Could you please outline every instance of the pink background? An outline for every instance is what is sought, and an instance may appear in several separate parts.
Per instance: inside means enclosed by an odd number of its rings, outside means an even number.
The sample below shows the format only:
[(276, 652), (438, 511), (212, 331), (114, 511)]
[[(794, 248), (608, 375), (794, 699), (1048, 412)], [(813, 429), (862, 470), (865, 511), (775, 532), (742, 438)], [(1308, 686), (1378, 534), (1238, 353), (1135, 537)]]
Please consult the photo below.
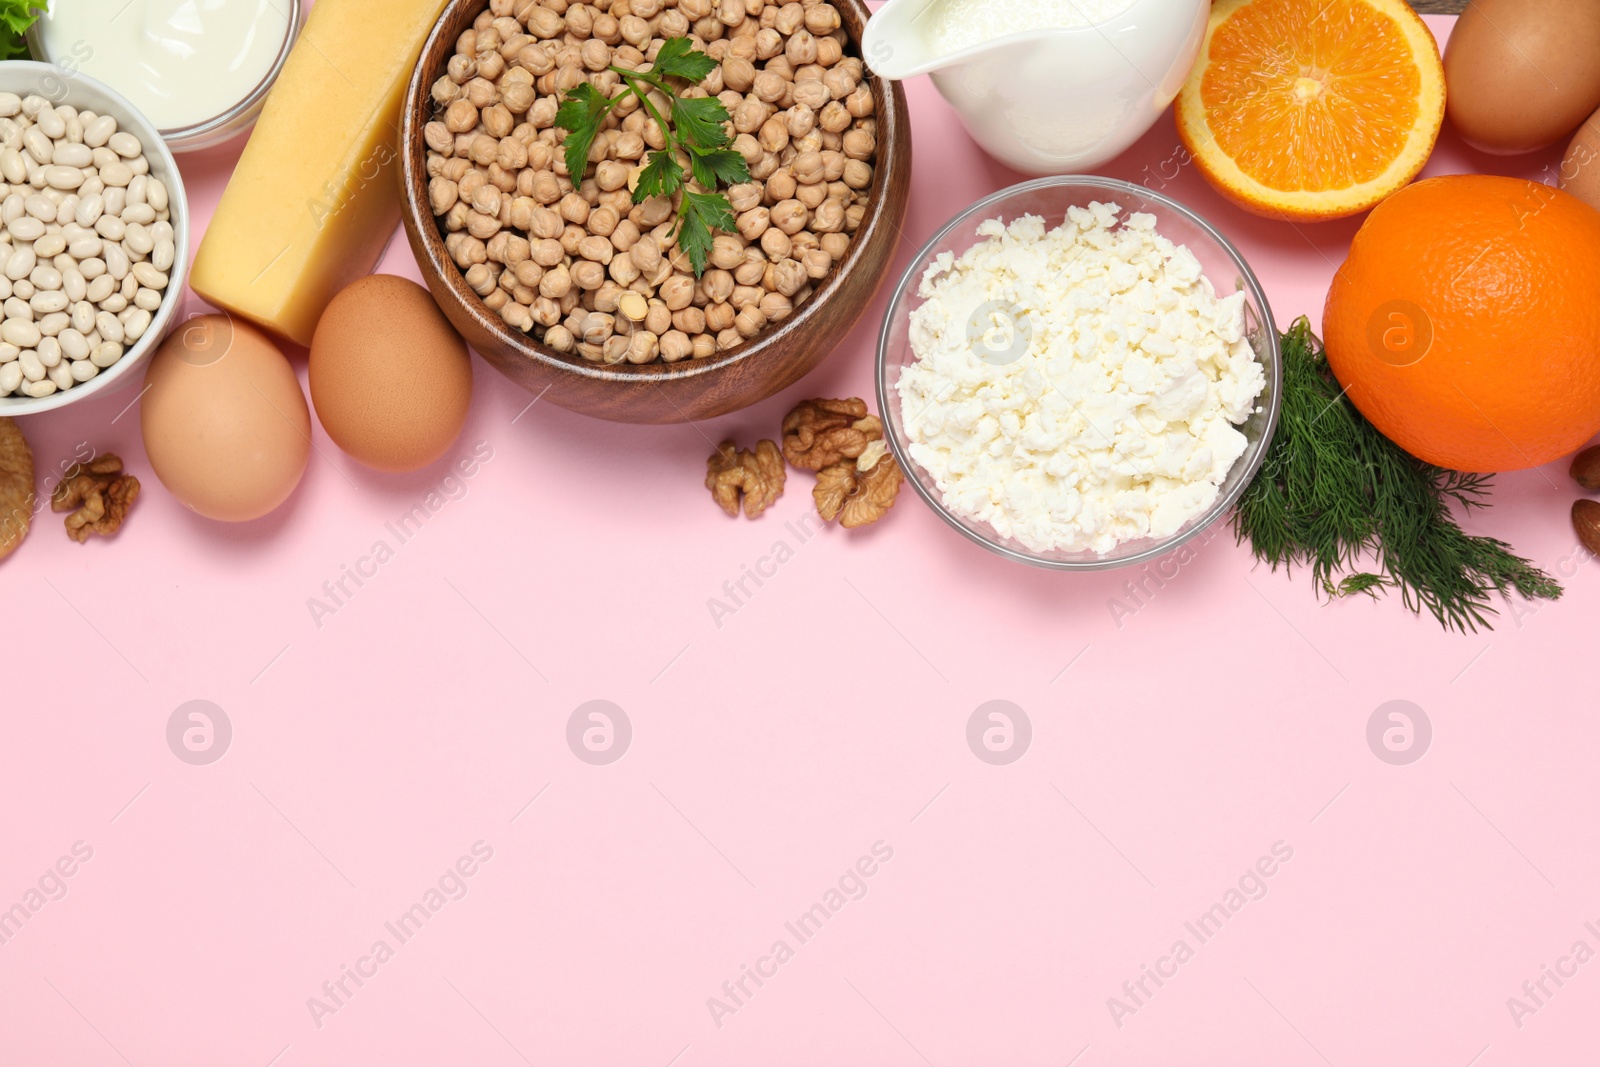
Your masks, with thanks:
[[(1600, 962), (1586, 964), (1518, 1028), (1505, 1002), (1600, 924), (1592, 646), (1600, 585), (1566, 518), (1575, 492), (1560, 465), (1500, 478), (1493, 509), (1468, 520), (1566, 579), (1565, 600), (1503, 613), (1495, 632), (1452, 636), (1391, 600), (1322, 603), (1307, 576), (1266, 572), (1224, 531), (1119, 627), (1107, 604), (1135, 574), (1042, 574), (987, 554), (949, 530), (908, 491), (879, 528), (797, 541), (784, 527), (810, 510), (804, 478), (758, 523), (725, 519), (700, 485), (711, 441), (771, 435), (792, 403), (809, 395), (869, 396), (882, 299), (829, 362), (798, 387), (756, 409), (698, 426), (619, 428), (537, 404), (479, 361), (477, 405), (456, 456), (482, 445), (493, 457), (403, 546), (385, 529), (446, 479), (450, 464), (400, 479), (361, 470), (317, 431), (312, 467), (287, 507), (253, 526), (223, 527), (186, 513), (149, 475), (130, 392), (24, 421), (43, 474), (83, 443), (122, 454), (148, 490), (115, 542), (72, 545), (49, 514), (0, 573), (7, 664), (0, 766), (0, 909), (11, 907), (81, 840), (94, 854), (0, 951), (0, 1064), (102, 1065), (763, 1064), (1069, 1064), (1568, 1064), (1594, 1049)], [(1260, 222), (1224, 204), (1176, 154), (1170, 116), (1106, 173), (1166, 189), (1229, 232), (1263, 277), (1281, 325), (1319, 309), (1357, 221), (1299, 228)], [(1019, 179), (981, 156), (924, 79), (910, 85), (918, 166), (900, 260), (970, 201)], [(181, 763), (165, 741), (173, 709), (196, 698), (216, 702), (233, 722), (232, 749), (210, 767)], [(1015, 701), (1033, 722), (1032, 748), (1008, 767), (981, 763), (965, 742), (968, 716), (993, 699)], [(1410, 767), (1381, 763), (1365, 740), (1373, 710), (1396, 698), (1420, 705), (1433, 722), (1432, 750)], [(635, 733), (621, 761), (592, 767), (568, 750), (567, 718), (595, 698), (624, 708)], [(784, 929), (881, 840), (894, 854), (807, 944)], [(1294, 854), (1207, 945), (1185, 930), (1281, 840)], [(494, 855), (405, 945), (385, 930), (481, 840)], [(396, 555), (320, 628), (307, 602), (382, 539)], [(795, 555), (719, 628), (706, 603), (782, 538)], [(1119, 1027), (1106, 1002), (1183, 937), (1196, 952)], [(795, 954), (718, 1027), (706, 1003), (782, 938)], [(306, 1002), (382, 938), (395, 954), (318, 1026)], [(1469, 153), (1447, 129), (1429, 174), (1486, 169), (1537, 176), (1557, 153), (1508, 162)], [(238, 145), (184, 164), (198, 223), (210, 216)], [(380, 269), (418, 277), (403, 238)]]

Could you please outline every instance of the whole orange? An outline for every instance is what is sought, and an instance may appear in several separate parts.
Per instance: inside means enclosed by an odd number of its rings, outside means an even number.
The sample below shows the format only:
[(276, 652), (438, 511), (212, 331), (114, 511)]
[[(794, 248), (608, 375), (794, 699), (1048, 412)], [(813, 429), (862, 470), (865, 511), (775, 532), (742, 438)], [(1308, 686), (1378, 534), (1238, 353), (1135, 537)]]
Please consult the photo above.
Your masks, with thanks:
[(1325, 341), (1331, 368), (1355, 405), (1380, 431), (1416, 457), (1438, 466), (1472, 472), (1508, 471), (1537, 466), (1570, 454), (1600, 430), (1600, 212), (1558, 189), (1521, 179), (1474, 175), (1433, 178), (1406, 187), (1373, 210), (1357, 235), (1328, 295), (1324, 318)]

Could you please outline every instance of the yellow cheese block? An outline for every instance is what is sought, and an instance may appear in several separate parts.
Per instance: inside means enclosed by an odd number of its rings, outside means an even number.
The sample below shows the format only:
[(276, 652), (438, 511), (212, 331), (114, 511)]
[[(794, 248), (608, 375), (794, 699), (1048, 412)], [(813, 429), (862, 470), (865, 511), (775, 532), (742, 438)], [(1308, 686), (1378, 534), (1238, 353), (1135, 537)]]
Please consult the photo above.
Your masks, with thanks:
[(400, 221), (398, 123), (404, 93), (425, 41), (448, 0), (317, 0), (272, 92), (203, 240), (191, 271), (190, 286), (204, 299), (297, 344), (309, 346), (322, 311), (344, 286), (372, 271)]

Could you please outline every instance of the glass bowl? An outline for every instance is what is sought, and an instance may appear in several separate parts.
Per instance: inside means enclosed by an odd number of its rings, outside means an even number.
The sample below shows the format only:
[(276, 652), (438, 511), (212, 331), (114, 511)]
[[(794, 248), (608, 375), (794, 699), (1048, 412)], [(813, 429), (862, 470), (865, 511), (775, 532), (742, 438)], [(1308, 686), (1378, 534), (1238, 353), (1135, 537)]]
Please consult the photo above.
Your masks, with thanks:
[[(890, 446), (916, 493), (944, 520), (969, 539), (1006, 558), (1041, 567), (1062, 570), (1097, 570), (1138, 564), (1170, 552), (1214, 524), (1231, 509), (1260, 468), (1279, 417), (1282, 383), (1280, 342), (1265, 292), (1237, 249), (1205, 219), (1175, 201), (1146, 188), (1118, 180), (1092, 176), (1063, 176), (1036, 180), (1008, 188), (975, 203), (951, 221), (920, 250), (897, 285), (887, 312), (877, 354), (877, 394)], [(1247, 337), (1263, 368), (1266, 384), (1249, 419), (1238, 427), (1248, 440), (1245, 452), (1232, 467), (1211, 508), (1169, 537), (1128, 540), (1106, 553), (1058, 550), (1042, 553), (1000, 534), (987, 523), (958, 515), (946, 505), (934, 478), (913, 459), (898, 384), (902, 371), (917, 360), (909, 338), (911, 313), (924, 302), (917, 292), (927, 268), (943, 253), (958, 257), (983, 239), (977, 231), (983, 221), (998, 218), (1008, 224), (1024, 215), (1042, 216), (1048, 230), (1063, 223), (1068, 207), (1085, 207), (1092, 201), (1121, 205), (1121, 220), (1138, 211), (1155, 216), (1157, 233), (1192, 251), (1219, 296), (1244, 292)]]
[[(286, 24), (284, 37), (271, 66), (265, 75), (244, 98), (216, 115), (186, 126), (160, 130), (160, 135), (172, 153), (179, 154), (198, 152), (226, 142), (251, 128), (261, 113), (268, 95), (281, 73), (300, 32), (303, 15), (301, 0), (287, 0), (286, 9), (274, 7), (284, 16)], [(76, 53), (85, 46), (80, 42), (74, 43), (72, 55), (52, 56), (46, 45), (43, 25), (46, 15), (35, 22), (26, 35), (31, 54), (38, 61), (59, 66), (62, 85), (70, 84), (71, 79), (80, 77), (81, 56)]]

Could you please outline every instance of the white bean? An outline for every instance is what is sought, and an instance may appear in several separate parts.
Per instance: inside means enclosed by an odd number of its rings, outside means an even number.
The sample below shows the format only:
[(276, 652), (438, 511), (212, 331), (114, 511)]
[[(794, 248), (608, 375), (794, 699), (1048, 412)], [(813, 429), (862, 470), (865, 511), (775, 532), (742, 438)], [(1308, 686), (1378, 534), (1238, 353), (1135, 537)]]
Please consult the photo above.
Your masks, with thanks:
[(30, 381), (38, 381), (44, 379), (46, 370), (37, 353), (30, 348), (21, 352), (18, 362), (22, 369), (23, 375)]
[[(74, 304), (71, 311), (70, 324), (71, 328), (86, 336), (94, 331), (96, 319), (94, 306), (86, 301)], [(103, 303), (103, 299), (94, 303)]]
[(106, 213), (115, 216), (120, 216), (125, 208), (126, 204), (126, 189), (110, 185), (103, 194)]
[(106, 273), (106, 265), (101, 257), (91, 257), (80, 262), (79, 267), (85, 278), (92, 281)]
[(64, 353), (70, 358), (76, 360), (86, 359), (90, 351), (90, 346), (85, 336), (74, 328), (67, 328), (57, 337)]
[(124, 223), (136, 223), (142, 225), (148, 225), (156, 222), (156, 212), (150, 205), (129, 203), (121, 213), (121, 218)]
[(63, 312), (47, 314), (40, 319), (39, 324), (40, 333), (44, 336), (57, 337), (70, 323), (69, 316)]
[(154, 312), (160, 308), (164, 295), (158, 291), (141, 286), (132, 299), (135, 306), (147, 311)]
[(131, 272), (123, 280), (119, 291), (124, 301), (131, 301), (140, 289), (140, 282), (137, 275)]
[(52, 266), (40, 264), (30, 273), (29, 277), (38, 291), (49, 291), (60, 290), (62, 283), (62, 277), (59, 271)]
[(75, 265), (62, 271), (63, 279), (63, 291), (71, 303), (84, 300), (87, 294), (87, 283), (83, 276)]
[(157, 239), (151, 255), (151, 264), (159, 270), (168, 271), (172, 267), (175, 257), (175, 242), (169, 238)]
[(124, 131), (112, 135), (108, 141), (108, 146), (125, 159), (131, 159), (141, 156), (143, 152), (142, 144), (136, 136)]
[[(92, 148), (97, 148), (105, 146), (112, 135), (117, 132), (117, 121), (113, 117), (102, 115), (87, 123), (84, 130), (84, 143)], [(0, 98), (0, 104), (3, 104), (3, 98)], [(3, 113), (3, 107), (0, 107), (0, 113)]]
[(114, 313), (119, 313), (125, 309), (128, 305), (128, 300), (118, 291), (101, 303), (102, 310)]
[(12, 296), (4, 301), (4, 311), (5, 317), (31, 323), (34, 319), (34, 310), (29, 302)]
[(25, 279), (37, 263), (37, 257), (30, 247), (16, 249), (9, 258), (6, 264), (4, 274), (14, 282)]
[(0, 397), (16, 392), (21, 385), (24, 377), (19, 363), (11, 362), (0, 366)]
[(95, 231), (102, 237), (109, 241), (121, 241), (125, 235), (126, 225), (118, 215), (104, 214), (95, 224)]
[(8, 118), (18, 115), (22, 109), (22, 100), (17, 94), (9, 92), (0, 92), (0, 115)]
[(153, 317), (150, 311), (137, 308), (132, 311), (123, 327), (125, 337), (129, 343), (137, 342), (149, 328)]
[(105, 341), (100, 344), (89, 357), (94, 365), (102, 369), (112, 366), (120, 359), (123, 353), (123, 348), (121, 344), (109, 341)]
[(100, 166), (99, 176), (109, 187), (120, 187), (125, 189), (135, 176), (131, 167), (125, 162), (118, 161)]
[(15, 361), (20, 354), (20, 350), (17, 346), (7, 343), (0, 343), (0, 364), (7, 364)]
[(148, 180), (146, 193), (147, 201), (158, 213), (167, 211), (169, 206), (169, 193), (165, 184), (161, 179), (151, 176)]
[(65, 119), (53, 108), (48, 106), (39, 113), (36, 119), (37, 126), (45, 135), (53, 140), (63, 137), (66, 131)]
[(15, 148), (7, 147), (0, 151), (0, 175), (4, 176), (8, 183), (20, 185), (27, 181), (27, 170), (20, 153)]
[(80, 169), (90, 167), (92, 160), (92, 154), (89, 147), (81, 143), (73, 143), (68, 142), (55, 144), (51, 161), (56, 165), (72, 167)]
[(23, 143), (30, 157), (39, 164), (46, 164), (50, 162), (54, 151), (54, 146), (49, 137), (36, 126), (26, 129), (23, 133)]
[(147, 189), (149, 180), (147, 175), (136, 175), (128, 187), (127, 201), (129, 205), (141, 205), (147, 203)]
[(32, 382), (23, 386), (23, 392), (33, 398), (40, 399), (54, 394), (57, 390), (56, 384), (48, 379), (36, 382)]
[(18, 242), (32, 242), (43, 236), (46, 231), (46, 224), (38, 219), (30, 215), (10, 222), (7, 226), (7, 232), (12, 239)]
[(70, 389), (74, 383), (70, 367), (58, 361), (56, 365), (47, 369), (48, 380), (62, 390)]
[(39, 360), (45, 368), (52, 368), (60, 364), (62, 360), (62, 348), (57, 338), (51, 337), (43, 337), (36, 349)]
[(107, 274), (103, 273), (87, 284), (86, 299), (93, 304), (99, 304), (117, 290), (117, 282)]
[(141, 285), (157, 290), (164, 290), (170, 281), (168, 275), (157, 269), (151, 264), (144, 262), (132, 264), (132, 273)]
[(42, 258), (53, 258), (62, 254), (67, 246), (65, 237), (59, 233), (46, 233), (34, 241), (34, 250), (36, 255)]
[(84, 171), (76, 167), (52, 165), (45, 170), (45, 180), (50, 187), (59, 190), (78, 189), (83, 183), (86, 176)]
[(79, 383), (87, 382), (97, 376), (100, 369), (87, 359), (82, 359), (71, 362), (71, 373), (74, 380)]
[(93, 227), (104, 212), (105, 204), (103, 196), (98, 193), (82, 194), (75, 215), (76, 222), (82, 227)]
[(69, 307), (71, 301), (67, 293), (58, 289), (53, 290), (37, 292), (28, 304), (32, 311), (42, 315), (63, 311)]
[(103, 240), (92, 232), (87, 235), (74, 238), (67, 246), (67, 250), (73, 257), (81, 262), (87, 259), (98, 257), (103, 249)]
[(105, 242), (103, 249), (102, 256), (106, 264), (107, 272), (120, 283), (122, 279), (128, 275), (131, 268), (131, 260), (119, 244), (115, 242)]
[(142, 224), (135, 222), (127, 222), (123, 243), (125, 249), (139, 256), (147, 256), (153, 251), (154, 242), (147, 228)]

